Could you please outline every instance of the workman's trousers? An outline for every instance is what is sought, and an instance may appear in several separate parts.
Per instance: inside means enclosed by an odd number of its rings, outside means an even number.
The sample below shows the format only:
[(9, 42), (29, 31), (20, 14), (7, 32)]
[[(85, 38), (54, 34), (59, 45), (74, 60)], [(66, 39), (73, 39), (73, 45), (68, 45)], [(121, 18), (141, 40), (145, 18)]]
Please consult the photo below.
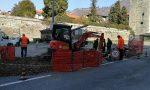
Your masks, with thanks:
[(107, 47), (107, 52), (109, 55), (111, 51), (111, 47)]
[(118, 49), (120, 54), (119, 60), (123, 60), (124, 53), (124, 49)]
[(27, 47), (21, 47), (21, 57), (26, 57), (27, 55)]

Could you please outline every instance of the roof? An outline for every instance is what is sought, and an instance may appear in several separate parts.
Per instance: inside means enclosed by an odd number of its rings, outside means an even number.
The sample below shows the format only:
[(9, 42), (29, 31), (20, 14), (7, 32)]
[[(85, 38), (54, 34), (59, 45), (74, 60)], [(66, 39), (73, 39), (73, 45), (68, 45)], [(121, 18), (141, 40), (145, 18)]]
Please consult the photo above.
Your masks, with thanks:
[[(90, 14), (90, 8), (78, 8), (76, 9), (75, 9), (71, 12), (70, 13), (74, 15), (76, 15), (80, 17), (81, 16), (86, 16)], [(110, 7), (104, 7), (100, 8), (97, 8), (97, 15), (104, 16), (108, 16), (108, 15), (110, 11)]]
[(36, 10), (36, 14), (43, 14), (45, 12), (42, 10)]
[(67, 14), (67, 16), (71, 18), (78, 19), (80, 18), (80, 16), (73, 14), (69, 13), (71, 14)]

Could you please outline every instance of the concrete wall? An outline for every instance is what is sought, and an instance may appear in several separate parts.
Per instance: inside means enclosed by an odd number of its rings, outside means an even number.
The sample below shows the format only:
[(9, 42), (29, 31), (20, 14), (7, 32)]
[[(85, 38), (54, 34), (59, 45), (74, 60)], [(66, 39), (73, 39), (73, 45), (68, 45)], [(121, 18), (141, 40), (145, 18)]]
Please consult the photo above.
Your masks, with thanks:
[(43, 23), (42, 25), (42, 21), (36, 19), (24, 18), (20, 17), (8, 16), (0, 15), (0, 30), (6, 33), (8, 36), (13, 37), (18, 37), (24, 33), (24, 35), (25, 33), (32, 42), (33, 38), (39, 38), (41, 37), (40, 30), (42, 30), (46, 28), (47, 26), (46, 27)]
[(137, 35), (146, 33), (150, 33), (150, 0), (130, 0), (130, 10), (129, 15), (130, 15), (129, 19), (129, 23), (130, 27), (134, 30)]

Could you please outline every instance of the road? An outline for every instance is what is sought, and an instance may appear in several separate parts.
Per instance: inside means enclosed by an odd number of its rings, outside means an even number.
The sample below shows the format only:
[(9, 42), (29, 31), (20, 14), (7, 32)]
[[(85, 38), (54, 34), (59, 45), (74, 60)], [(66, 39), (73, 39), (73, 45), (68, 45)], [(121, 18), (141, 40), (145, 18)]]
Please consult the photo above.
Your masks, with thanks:
[(45, 74), (43, 74), (35, 76), (30, 76), (30, 78), (28, 80), (24, 81), (19, 81), (19, 76), (7, 77), (0, 77), (0, 90), (150, 90), (150, 56), (148, 57), (141, 57), (141, 59), (137, 59), (136, 57), (133, 57), (127, 60), (111, 62), (112, 63), (106, 63), (98, 67), (92, 68), (88, 68), (80, 70), (81, 71), (64, 73), (57, 72), (53, 72)]

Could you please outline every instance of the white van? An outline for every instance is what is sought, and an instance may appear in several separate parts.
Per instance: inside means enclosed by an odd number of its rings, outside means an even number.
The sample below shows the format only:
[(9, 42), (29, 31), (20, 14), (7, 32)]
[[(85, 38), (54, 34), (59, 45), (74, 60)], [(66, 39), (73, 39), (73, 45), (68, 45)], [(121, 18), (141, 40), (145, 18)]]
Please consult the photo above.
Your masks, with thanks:
[(0, 46), (7, 46), (7, 45), (9, 42), (9, 38), (4, 32), (0, 32)]
[(10, 37), (9, 39), (9, 43), (10, 43), (14, 46), (20, 46), (20, 41), (19, 43), (20, 37)]

